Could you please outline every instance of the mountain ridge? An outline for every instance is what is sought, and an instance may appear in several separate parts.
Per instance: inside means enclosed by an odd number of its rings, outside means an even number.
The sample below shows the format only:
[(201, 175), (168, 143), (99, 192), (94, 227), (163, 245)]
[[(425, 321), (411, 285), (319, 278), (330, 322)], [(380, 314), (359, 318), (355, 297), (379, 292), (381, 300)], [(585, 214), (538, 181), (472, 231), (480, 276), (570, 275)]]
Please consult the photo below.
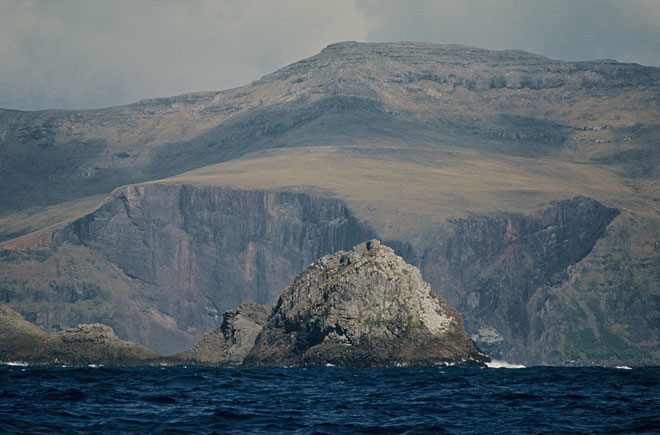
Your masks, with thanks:
[[(286, 125), (273, 129), (270, 125), (274, 119), (292, 119), (291, 111), (310, 114), (312, 118), (301, 120), (304, 125), (314, 120), (319, 109), (302, 109), (307, 105), (324, 99), (342, 97), (334, 104), (352, 114), (356, 109), (346, 97), (357, 97), (385, 104), (377, 113), (390, 113), (393, 121), (409, 123), (421, 115), (407, 116), (413, 111), (424, 115), (415, 126), (424, 130), (444, 132), (471, 130), (491, 141), (491, 135), (510, 135), (514, 138), (530, 138), (530, 128), (521, 131), (505, 132), (487, 119), (477, 122), (485, 127), (475, 129), (473, 119), (484, 115), (473, 111), (456, 89), (480, 91), (493, 80), (494, 91), (531, 84), (541, 79), (524, 79), (530, 75), (558, 74), (581, 75), (580, 67), (589, 72), (590, 63), (555, 61), (533, 55), (542, 64), (526, 73), (522, 62), (512, 71), (503, 55), (519, 52), (494, 52), (476, 49), (477, 56), (461, 60), (461, 52), (473, 53), (471, 48), (425, 44), (379, 44), (345, 43), (331, 46), (319, 54), (295, 63), (250, 84), (227, 91), (184, 94), (176, 97), (140, 101), (131, 105), (85, 111), (10, 112), (0, 119), (0, 150), (11, 151), (2, 155), (4, 180), (12, 189), (0, 191), (0, 199), (7, 210), (24, 208), (27, 199), (32, 205), (36, 198), (31, 185), (48, 175), (47, 197), (38, 201), (68, 200), (112, 189), (121, 185), (170, 175), (200, 166), (200, 156), (205, 155), (206, 164), (224, 161), (252, 152), (280, 146), (276, 143), (257, 143), (275, 140), (291, 147), (292, 137), (277, 138), (296, 125)], [(601, 68), (576, 81), (578, 85), (603, 83), (606, 88), (640, 86), (628, 81), (635, 79), (645, 86), (656, 86), (660, 78), (660, 69), (622, 64), (599, 64)], [(552, 124), (545, 127), (527, 115), (539, 110), (534, 106), (520, 104), (525, 99), (492, 95), (491, 100), (510, 106), (503, 114), (515, 110), (518, 116), (527, 116), (530, 127), (553, 130)], [(24, 171), (34, 166), (35, 152), (46, 153), (53, 161), (30, 173), (31, 180), (15, 172), (17, 164)], [(255, 136), (254, 126), (260, 124), (257, 115), (244, 116), (255, 108), (262, 111), (263, 133)], [(64, 156), (75, 159), (67, 164), (77, 169), (69, 174), (60, 162)], [(356, 53), (368, 60), (363, 62), (341, 62)], [(453, 62), (442, 62), (436, 57), (445, 52), (452, 53)], [(199, 153), (191, 160), (183, 157), (181, 145), (185, 145), (187, 152)], [(386, 142), (392, 131), (384, 135), (368, 134)], [(8, 147), (12, 142), (23, 143), (28, 149)], [(401, 50), (414, 50), (403, 58), (395, 53)], [(556, 98), (546, 95), (550, 105), (558, 105)], [(446, 119), (454, 119), (455, 126), (447, 128)], [(471, 135), (460, 143), (470, 146)], [(314, 141), (313, 136), (304, 135), (305, 142)], [(553, 74), (551, 65), (557, 65), (560, 71)], [(526, 149), (515, 145), (513, 152)], [(445, 120), (437, 124), (439, 115)], [(283, 74), (286, 82), (278, 81)], [(334, 134), (338, 129), (325, 130)]]

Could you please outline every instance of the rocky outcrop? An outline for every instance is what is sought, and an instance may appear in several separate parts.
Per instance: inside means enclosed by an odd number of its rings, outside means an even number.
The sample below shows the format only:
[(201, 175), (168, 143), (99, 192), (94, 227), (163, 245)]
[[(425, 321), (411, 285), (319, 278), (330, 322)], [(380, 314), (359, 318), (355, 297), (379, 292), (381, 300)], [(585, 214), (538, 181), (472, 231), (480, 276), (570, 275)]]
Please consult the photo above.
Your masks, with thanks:
[(247, 300), (236, 309), (226, 311), (223, 315), (223, 322), (221, 326), (205, 335), (193, 348), (173, 356), (168, 359), (170, 363), (179, 364), (188, 364), (234, 366), (240, 366), (254, 345), (256, 338), (263, 328), (271, 311), (268, 307), (254, 303)]
[(157, 361), (158, 355), (142, 346), (121, 340), (116, 336), (111, 328), (105, 325), (97, 324), (87, 324), (53, 334), (48, 334), (25, 320), (17, 313), (6, 306), (0, 304), (0, 362), (10, 362), (34, 365), (100, 365), (127, 366), (153, 364)]
[(266, 325), (257, 338), (255, 346), (244, 361), (246, 365), (284, 366), (331, 364), (350, 367), (391, 366), (409, 365), (422, 366), (457, 363), (483, 363), (490, 359), (479, 351), (464, 331), (460, 314), (432, 292), (429, 285), (424, 282), (418, 269), (407, 264), (390, 249), (374, 239), (356, 246), (351, 252), (341, 252), (324, 257), (305, 269), (290, 286), (284, 289)]

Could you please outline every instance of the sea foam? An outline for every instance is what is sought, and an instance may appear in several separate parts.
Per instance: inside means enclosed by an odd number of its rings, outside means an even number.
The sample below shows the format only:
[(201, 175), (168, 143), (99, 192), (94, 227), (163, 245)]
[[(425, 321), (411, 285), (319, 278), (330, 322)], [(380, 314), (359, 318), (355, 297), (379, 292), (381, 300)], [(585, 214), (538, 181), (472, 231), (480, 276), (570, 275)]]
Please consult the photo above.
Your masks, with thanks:
[(487, 363), (486, 362), (487, 367), (492, 368), (500, 368), (517, 369), (526, 368), (526, 366), (518, 364), (514, 364), (501, 360), (491, 360), (491, 362)]

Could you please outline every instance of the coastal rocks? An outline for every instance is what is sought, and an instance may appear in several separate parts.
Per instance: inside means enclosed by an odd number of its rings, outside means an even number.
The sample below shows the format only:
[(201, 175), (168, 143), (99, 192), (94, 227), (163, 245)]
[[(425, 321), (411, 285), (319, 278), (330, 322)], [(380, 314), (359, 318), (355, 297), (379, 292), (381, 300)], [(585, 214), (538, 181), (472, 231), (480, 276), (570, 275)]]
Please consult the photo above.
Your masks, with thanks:
[(256, 339), (266, 322), (271, 310), (267, 307), (250, 301), (246, 301), (237, 308), (224, 313), (222, 326), (207, 334), (192, 348), (184, 352), (177, 354), (169, 359), (174, 363), (188, 363), (206, 365), (239, 366), (253, 347)]
[(0, 305), (0, 362), (15, 362), (33, 365), (99, 365), (128, 366), (152, 364), (158, 359), (158, 355), (142, 346), (121, 340), (116, 337), (111, 327), (99, 324), (80, 325), (75, 328), (53, 334), (48, 334), (22, 318), (19, 314), (4, 305)]
[(42, 331), (5, 305), (0, 307), (0, 362), (16, 362), (37, 365), (102, 365), (191, 364), (217, 366), (309, 366), (330, 364), (347, 367), (428, 366), (448, 364), (484, 364), (491, 359), (479, 351), (464, 329), (461, 315), (432, 291), (417, 268), (408, 264), (390, 248), (373, 239), (356, 246), (349, 252), (342, 251), (323, 257), (309, 266), (283, 291), (273, 309), (249, 301), (224, 313), (221, 327), (207, 334), (192, 349), (167, 357), (161, 357), (141, 346), (118, 339), (110, 327), (100, 324), (87, 324), (52, 334)]
[(489, 361), (488, 357), (477, 349), (464, 330), (460, 314), (432, 292), (429, 285), (424, 282), (418, 269), (406, 263), (389, 248), (374, 240), (356, 246), (349, 252), (340, 252), (321, 258), (302, 272), (290, 286), (284, 289), (253, 349), (243, 363), (249, 366), (278, 366), (330, 364), (349, 367), (394, 366), (406, 365), (425, 366), (459, 363), (483, 363)]
[(0, 362), (16, 362), (40, 365), (96, 365), (191, 364), (219, 366), (308, 366), (329, 364), (347, 367), (429, 366), (448, 364), (483, 364), (491, 359), (479, 351), (464, 329), (461, 315), (432, 291), (417, 268), (408, 264), (390, 248), (374, 239), (356, 246), (349, 252), (342, 251), (323, 257), (306, 268), (289, 287), (283, 290), (274, 309), (248, 301), (224, 313), (221, 327), (207, 334), (192, 349), (167, 357), (161, 357), (141, 346), (118, 339), (110, 327), (100, 324), (85, 324), (65, 331), (48, 334), (27, 321), (8, 307), (0, 305)]

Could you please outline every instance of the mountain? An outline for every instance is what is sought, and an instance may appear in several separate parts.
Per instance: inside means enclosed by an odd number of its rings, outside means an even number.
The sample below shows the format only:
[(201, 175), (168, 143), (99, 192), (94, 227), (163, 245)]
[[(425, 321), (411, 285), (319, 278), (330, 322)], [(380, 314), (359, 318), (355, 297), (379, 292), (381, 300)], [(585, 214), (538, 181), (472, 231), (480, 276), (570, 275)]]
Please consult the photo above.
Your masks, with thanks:
[(525, 364), (656, 364), (660, 362), (660, 183), (660, 147), (660, 69), (611, 61), (563, 62), (516, 50), (496, 51), (418, 43), (370, 44), (349, 42), (330, 45), (316, 56), (299, 61), (242, 88), (144, 101), (129, 106), (87, 111), (0, 112), (0, 270), (0, 299), (48, 332), (96, 322), (110, 325), (119, 336), (165, 353), (182, 352), (222, 322), (221, 314), (248, 299), (270, 305), (304, 266), (327, 254), (377, 237), (418, 268), (434, 290), (463, 314), (466, 330), (491, 356)]

